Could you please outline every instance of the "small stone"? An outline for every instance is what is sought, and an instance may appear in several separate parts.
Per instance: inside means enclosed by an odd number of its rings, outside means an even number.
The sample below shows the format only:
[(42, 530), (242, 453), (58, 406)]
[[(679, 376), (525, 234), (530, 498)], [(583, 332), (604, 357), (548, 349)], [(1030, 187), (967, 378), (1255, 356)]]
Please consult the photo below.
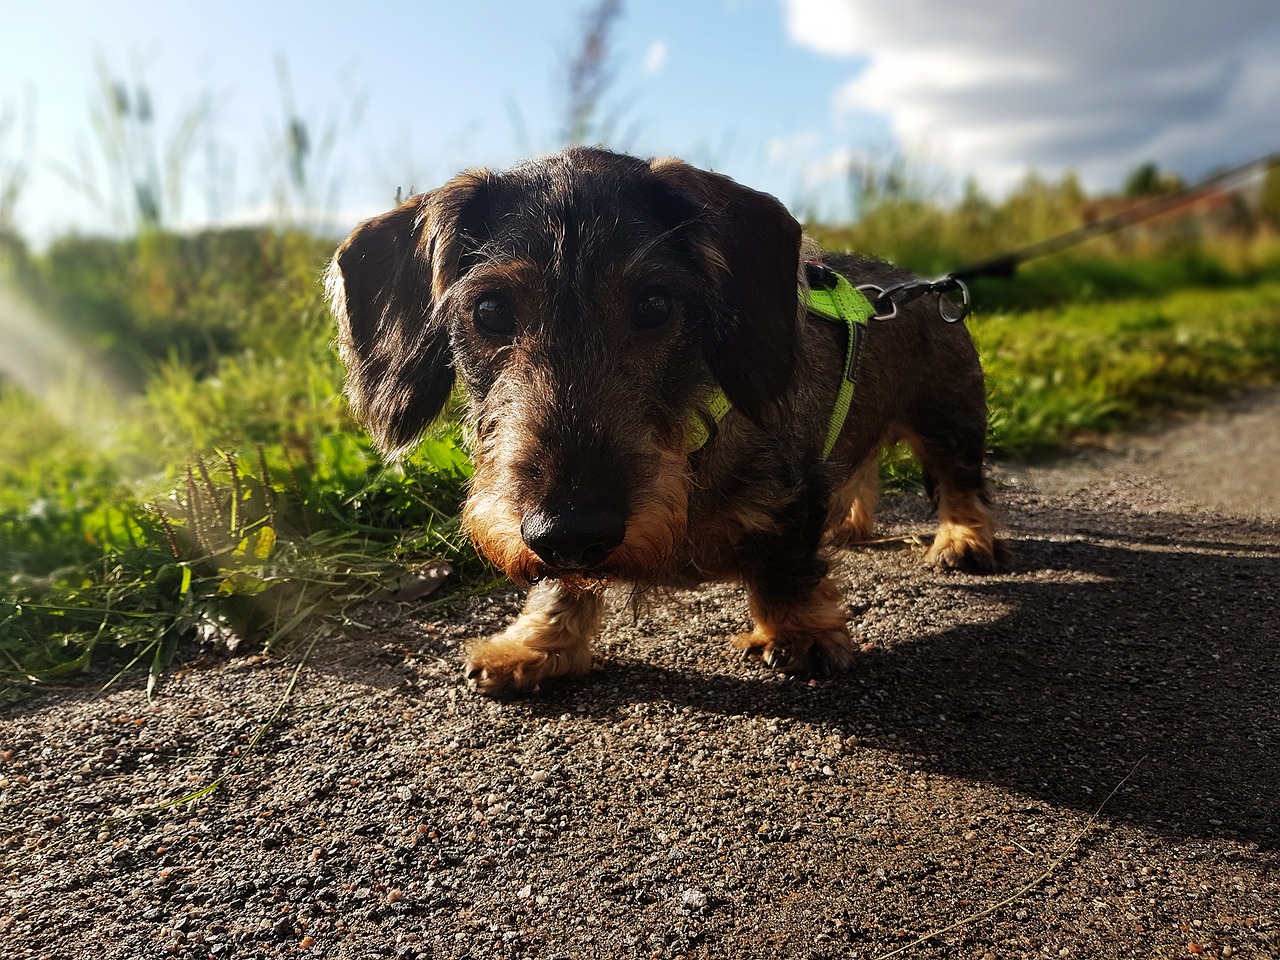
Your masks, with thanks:
[(544, 783), (548, 780), (550, 775), (548, 771), (542, 770), (538, 770), (531, 775), (530, 779), (535, 783), (539, 784)]
[(684, 891), (682, 898), (682, 907), (686, 910), (693, 912), (703, 911), (707, 904), (707, 896), (700, 890), (695, 888), (691, 888)]

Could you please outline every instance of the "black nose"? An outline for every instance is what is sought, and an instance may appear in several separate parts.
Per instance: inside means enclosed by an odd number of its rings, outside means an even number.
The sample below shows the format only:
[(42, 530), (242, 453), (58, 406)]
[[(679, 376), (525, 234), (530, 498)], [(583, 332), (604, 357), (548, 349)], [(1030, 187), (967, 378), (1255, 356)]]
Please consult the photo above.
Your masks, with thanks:
[(525, 516), (521, 524), (521, 536), (530, 549), (549, 565), (574, 568), (590, 568), (600, 565), (623, 541), (625, 534), (625, 516), (615, 505), (597, 500), (585, 500), (568, 503), (549, 504)]

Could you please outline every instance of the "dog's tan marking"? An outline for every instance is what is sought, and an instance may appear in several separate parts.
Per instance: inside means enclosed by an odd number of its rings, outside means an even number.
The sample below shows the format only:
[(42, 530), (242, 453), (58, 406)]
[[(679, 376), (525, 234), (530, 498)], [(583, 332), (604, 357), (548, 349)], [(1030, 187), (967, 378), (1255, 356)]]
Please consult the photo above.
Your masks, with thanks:
[(682, 444), (676, 448), (664, 447), (654, 443), (650, 448), (650, 458), (655, 464), (655, 474), (652, 484), (646, 487), (642, 499), (633, 506), (633, 510), (627, 521), (624, 540), (608, 559), (606, 566), (612, 576), (619, 579), (642, 583), (651, 581), (669, 565), (678, 547), (682, 546), (687, 536), (689, 484), (687, 457)]
[(513, 580), (526, 585), (539, 577), (540, 561), (524, 542), (520, 530), (521, 519), (510, 491), (510, 484), (495, 465), (510, 463), (509, 454), (494, 451), (494, 447), (505, 448), (510, 445), (510, 433), (502, 431), (479, 445), (474, 455), (475, 472), (469, 485), (469, 494), (462, 507), (461, 520), (463, 530), (480, 551)]
[(870, 540), (873, 536), (875, 511), (879, 494), (879, 468), (877, 455), (874, 451), (858, 467), (832, 498), (827, 525), (828, 530), (827, 539), (833, 546), (846, 547)]
[(586, 674), (592, 666), (591, 642), (599, 631), (603, 610), (603, 600), (596, 593), (571, 591), (557, 581), (546, 581), (531, 588), (522, 613), (503, 633), (477, 642), (472, 648), (465, 670), (469, 686), (481, 694), (498, 695), (507, 692), (533, 692), (548, 678)]
[(939, 492), (939, 527), (933, 544), (926, 555), (926, 562), (938, 569), (975, 569), (989, 571), (997, 568), (996, 525), (992, 513), (979, 491), (951, 491), (944, 489)]
[(740, 635), (733, 643), (749, 657), (760, 659), (767, 665), (798, 674), (826, 674), (847, 669), (852, 663), (854, 651), (846, 620), (846, 605), (840, 586), (829, 578), (823, 577), (804, 603), (782, 607), (765, 605), (753, 591), (750, 598), (750, 610), (756, 627), (752, 633)]

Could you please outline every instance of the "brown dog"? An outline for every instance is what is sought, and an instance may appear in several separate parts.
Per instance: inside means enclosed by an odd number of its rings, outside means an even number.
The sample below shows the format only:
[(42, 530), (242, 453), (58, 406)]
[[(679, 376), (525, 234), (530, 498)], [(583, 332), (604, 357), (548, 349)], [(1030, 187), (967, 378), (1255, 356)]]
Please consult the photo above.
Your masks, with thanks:
[[(756, 630), (737, 641), (744, 651), (791, 673), (820, 673), (847, 667), (853, 658), (842, 589), (829, 579), (823, 543), (851, 543), (870, 535), (877, 487), (876, 454), (886, 442), (905, 439), (921, 457), (934, 492), (941, 525), (926, 559), (937, 567), (993, 567), (996, 545), (983, 477), (986, 414), (982, 370), (964, 325), (941, 322), (935, 304), (920, 301), (869, 327), (850, 413), (829, 457), (823, 448), (846, 358), (846, 329), (806, 314), (801, 227), (775, 198), (671, 159), (646, 161), (597, 149), (573, 149), (498, 173), (476, 169), (357, 227), (337, 251), (327, 279), (352, 408), (386, 453), (404, 449), (438, 416), (460, 378), (474, 429), (474, 476), (462, 518), (477, 547), (515, 581), (532, 585), (523, 613), (505, 632), (475, 644), (465, 671), (473, 688), (485, 693), (537, 689), (544, 679), (587, 672), (603, 612), (602, 587), (617, 580), (641, 590), (731, 579), (745, 583)], [(855, 283), (895, 284), (907, 275), (881, 262), (839, 255), (826, 262)], [(711, 411), (723, 396), (732, 407)]]

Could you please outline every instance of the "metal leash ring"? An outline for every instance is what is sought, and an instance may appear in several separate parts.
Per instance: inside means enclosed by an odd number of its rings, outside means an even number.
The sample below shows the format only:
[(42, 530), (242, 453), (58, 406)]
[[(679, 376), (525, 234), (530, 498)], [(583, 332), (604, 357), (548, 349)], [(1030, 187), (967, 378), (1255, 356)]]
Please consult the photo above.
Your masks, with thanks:
[[(887, 295), (901, 287), (883, 288), (875, 284), (863, 284), (856, 287), (859, 292), (863, 294), (877, 312), (867, 319), (874, 321), (880, 321), (892, 319), (898, 315), (898, 303)], [(891, 308), (891, 312), (883, 313), (885, 301)]]
[[(938, 312), (941, 319), (945, 322), (952, 324), (965, 320), (971, 311), (971, 299), (969, 287), (963, 280), (948, 274), (931, 284), (938, 294)], [(961, 306), (958, 315), (952, 316), (947, 313), (944, 304), (944, 298), (949, 288), (958, 291), (961, 297)]]

